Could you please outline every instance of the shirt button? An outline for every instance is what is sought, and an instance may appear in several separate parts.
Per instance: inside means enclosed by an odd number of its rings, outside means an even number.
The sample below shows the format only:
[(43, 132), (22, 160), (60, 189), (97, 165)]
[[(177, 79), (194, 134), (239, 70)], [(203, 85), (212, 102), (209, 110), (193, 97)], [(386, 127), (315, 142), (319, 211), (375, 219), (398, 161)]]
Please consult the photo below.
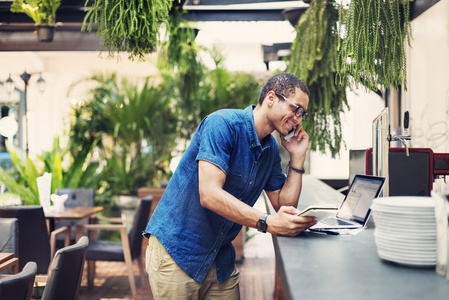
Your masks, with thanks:
[(252, 184), (252, 181), (250, 181), (249, 184)]
[(213, 252), (216, 252), (216, 249), (214, 249)]
[(223, 232), (219, 233), (222, 235), (223, 235)]
[(255, 146), (253, 145), (255, 144), (251, 144), (251, 147)]
[(256, 164), (259, 162), (256, 160), (255, 163)]
[(215, 269), (218, 271), (221, 269), (218, 267)]

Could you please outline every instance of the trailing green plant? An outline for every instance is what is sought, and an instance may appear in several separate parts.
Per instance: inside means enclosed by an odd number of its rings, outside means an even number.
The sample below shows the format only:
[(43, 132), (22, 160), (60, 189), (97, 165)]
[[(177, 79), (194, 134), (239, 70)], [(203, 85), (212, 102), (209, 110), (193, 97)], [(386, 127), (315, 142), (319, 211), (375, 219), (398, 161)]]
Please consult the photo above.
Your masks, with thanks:
[(338, 17), (338, 11), (334, 1), (316, 0), (311, 2), (309, 7), (301, 16), (295, 28), (296, 36), (291, 48), (291, 54), (288, 61), (287, 71), (299, 77), (308, 87), (310, 93), (308, 106), (309, 118), (302, 123), (306, 132), (308, 132), (310, 141), (310, 148), (324, 153), (329, 149), (333, 157), (337, 155), (344, 144), (341, 129), (341, 116), (345, 108), (349, 108), (346, 95), (346, 86), (338, 84), (336, 80), (337, 70), (337, 47), (339, 38), (337, 25)]
[(166, 22), (173, 0), (86, 0), (86, 6), (92, 1), (92, 6), (88, 8), (82, 26), (82, 31), (86, 30), (91, 31), (94, 23), (97, 24), (97, 34), (101, 39), (102, 50), (106, 49), (111, 57), (115, 56), (116, 52), (128, 52), (130, 60), (136, 58), (143, 60), (145, 54), (151, 53), (155, 51), (159, 40), (160, 24)]
[(392, 86), (398, 89), (402, 86), (407, 89), (406, 74), (406, 59), (405, 50), (406, 42), (411, 46), (412, 31), (409, 17), (411, 0), (359, 0), (350, 2), (346, 12), (341, 5), (339, 21), (342, 26), (340, 31), (343, 39), (339, 45), (339, 56), (338, 71), (340, 78), (346, 78), (349, 74), (351, 84), (356, 85), (361, 84), (368, 89), (375, 90), (388, 88)]
[(201, 114), (199, 108), (199, 104), (205, 97), (204, 81), (208, 70), (200, 58), (200, 52), (207, 50), (195, 42), (195, 30), (191, 28), (188, 22), (184, 21), (180, 18), (181, 12), (174, 10), (167, 25), (167, 35), (158, 52), (158, 68), (163, 79), (161, 86), (164, 90), (164, 93), (174, 101), (177, 113), (180, 117), (178, 120), (179, 137), (186, 141), (190, 139), (192, 132), (191, 128), (196, 126)]
[(11, 12), (16, 13), (24, 13), (31, 18), (32, 18), (36, 25), (44, 25), (42, 24), (50, 25), (54, 25), (56, 18), (56, 12), (60, 5), (61, 0), (15, 0), (11, 5)]
[[(168, 43), (163, 44), (158, 56), (158, 66), (163, 79), (162, 85), (166, 94), (173, 99), (178, 117), (178, 137), (181, 141), (188, 142), (202, 119), (213, 111), (224, 108), (244, 108), (249, 105), (256, 103), (261, 86), (263, 82), (251, 74), (227, 71), (224, 67), (224, 56), (216, 50), (209, 51), (198, 46), (194, 41), (191, 30), (176, 29), (177, 27), (185, 28), (182, 22), (176, 24), (176, 20), (172, 20), (170, 32), (173, 36), (169, 41), (183, 41), (172, 44)], [(209, 69), (205, 66), (200, 57), (200, 51), (210, 55), (215, 63), (215, 68)]]

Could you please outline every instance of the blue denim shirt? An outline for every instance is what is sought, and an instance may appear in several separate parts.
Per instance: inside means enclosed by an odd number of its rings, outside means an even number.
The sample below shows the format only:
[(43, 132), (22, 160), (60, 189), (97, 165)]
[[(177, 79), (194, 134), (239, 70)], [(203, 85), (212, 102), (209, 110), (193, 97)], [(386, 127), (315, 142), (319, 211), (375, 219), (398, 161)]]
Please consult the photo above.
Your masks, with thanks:
[(257, 137), (254, 121), (253, 112), (254, 106), (250, 106), (244, 110), (232, 109), (219, 110), (206, 117), (200, 124), (189, 146), (184, 154), (146, 228), (145, 232), (152, 234), (156, 237), (179, 266), (195, 281), (202, 282), (211, 266), (215, 263), (219, 283), (225, 281), (233, 271), (235, 262), (235, 252), (231, 242), (239, 232), (242, 226), (231, 221), (200, 205), (200, 200), (198, 182), (198, 160), (207, 161), (219, 167), (227, 175), (223, 189), (252, 207), (264, 189), (270, 191), (281, 189), (285, 181), (285, 175), (281, 172), (279, 146), (272, 135), (267, 136), (261, 145)]

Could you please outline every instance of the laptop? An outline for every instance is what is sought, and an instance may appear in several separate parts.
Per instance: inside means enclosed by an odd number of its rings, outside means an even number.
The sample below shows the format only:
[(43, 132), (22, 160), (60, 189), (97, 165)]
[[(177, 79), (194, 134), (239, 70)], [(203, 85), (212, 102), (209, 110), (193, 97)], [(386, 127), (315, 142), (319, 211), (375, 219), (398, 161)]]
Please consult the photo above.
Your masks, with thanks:
[(315, 231), (322, 231), (336, 229), (350, 229), (363, 228), (367, 222), (369, 218), (371, 210), (370, 208), (373, 199), (378, 197), (381, 192), (386, 180), (384, 177), (356, 174), (350, 186), (347, 194), (340, 206), (336, 215), (318, 220), (318, 223), (308, 229)]

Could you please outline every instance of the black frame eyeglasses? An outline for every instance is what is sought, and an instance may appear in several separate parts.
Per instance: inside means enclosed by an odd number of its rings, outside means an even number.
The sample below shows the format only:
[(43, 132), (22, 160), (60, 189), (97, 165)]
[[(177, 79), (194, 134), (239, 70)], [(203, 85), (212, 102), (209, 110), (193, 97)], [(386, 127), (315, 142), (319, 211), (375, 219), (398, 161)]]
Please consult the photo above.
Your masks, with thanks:
[(281, 94), (275, 92), (275, 94), (276, 96), (281, 98), (285, 100), (291, 104), (291, 105), (295, 107), (294, 113), (298, 118), (301, 117), (304, 121), (308, 116), (308, 114), (306, 110), (300, 105), (298, 105), (294, 103)]

